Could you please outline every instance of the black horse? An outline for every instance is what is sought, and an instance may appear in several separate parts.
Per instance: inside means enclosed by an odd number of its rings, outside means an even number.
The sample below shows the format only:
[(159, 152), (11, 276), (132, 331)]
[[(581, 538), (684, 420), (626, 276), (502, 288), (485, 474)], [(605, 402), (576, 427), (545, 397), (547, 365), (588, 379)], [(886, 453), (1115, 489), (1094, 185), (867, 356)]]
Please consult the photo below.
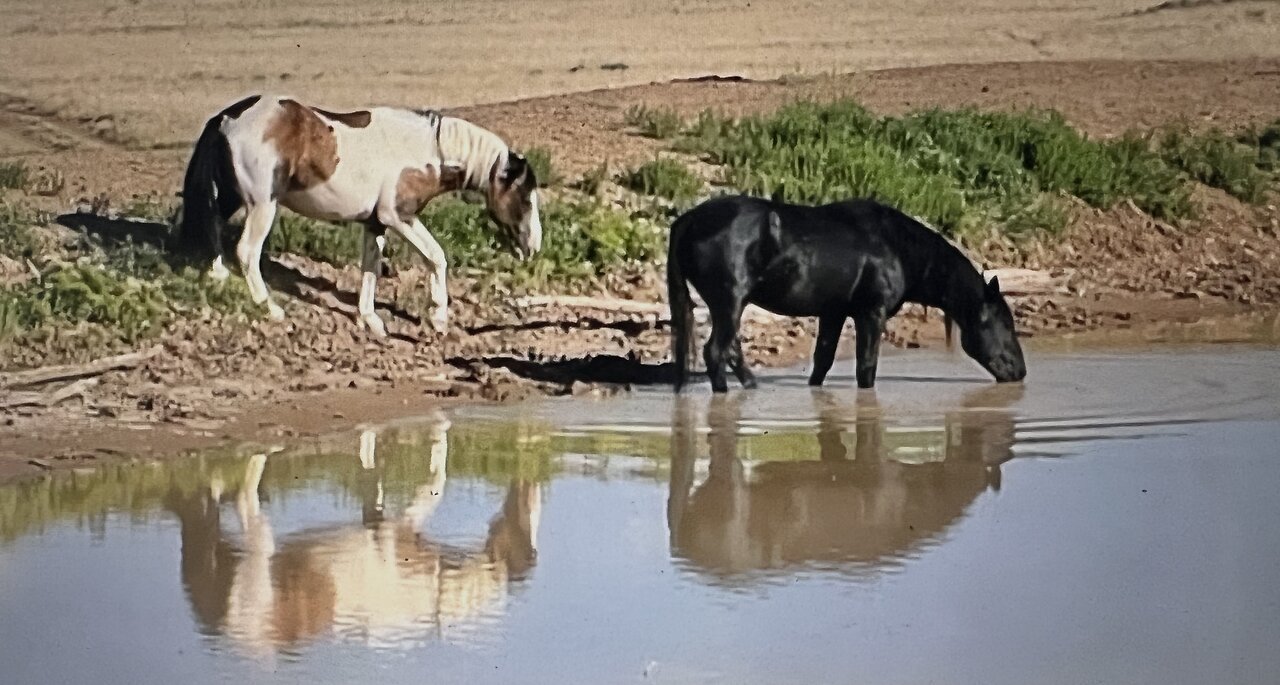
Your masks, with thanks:
[(738, 332), (743, 308), (751, 303), (782, 316), (818, 316), (819, 325), (810, 384), (820, 386), (832, 364), (845, 319), (852, 316), (856, 329), (856, 377), (859, 388), (874, 386), (881, 337), (886, 323), (908, 301), (939, 308), (960, 327), (962, 348), (1000, 382), (1023, 380), (1027, 371), (1011, 313), (994, 277), (988, 284), (965, 256), (938, 233), (897, 210), (870, 200), (854, 200), (813, 207), (742, 196), (725, 196), (706, 201), (680, 216), (671, 227), (668, 257), (668, 291), (673, 323), (673, 349), (677, 371), (676, 390), (685, 384), (693, 342), (694, 319), (688, 286), (691, 282), (709, 307), (713, 330), (703, 352), (714, 392), (727, 391), (724, 364), (728, 363), (744, 388), (755, 387), (755, 380), (743, 358)]

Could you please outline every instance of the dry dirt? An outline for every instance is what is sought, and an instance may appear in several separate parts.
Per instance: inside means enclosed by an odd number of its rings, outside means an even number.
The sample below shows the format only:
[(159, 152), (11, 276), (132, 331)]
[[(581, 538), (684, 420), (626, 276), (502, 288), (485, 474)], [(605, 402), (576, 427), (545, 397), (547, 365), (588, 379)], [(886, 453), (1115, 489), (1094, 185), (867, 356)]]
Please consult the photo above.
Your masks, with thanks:
[[(641, 102), (691, 113), (709, 107), (735, 113), (764, 110), (797, 98), (853, 95), (880, 112), (940, 105), (1008, 109), (1052, 106), (1090, 134), (1105, 136), (1175, 121), (1232, 129), (1280, 115), (1280, 6), (1271, 2), (1110, 2), (1069, 9), (1049, 2), (928, 3), (810, 2), (566, 2), (472, 2), (336, 3), (314, 8), (263, 2), (205, 2), (196, 7), (146, 0), (115, 4), (78, 0), (51, 6), (0, 0), (0, 159), (19, 159), (68, 181), (57, 195), (30, 199), (58, 212), (97, 198), (97, 207), (126, 205), (134, 195), (171, 196), (179, 187), (188, 143), (209, 113), (247, 91), (285, 90), (332, 108), (378, 103), (444, 105), (523, 144), (547, 147), (561, 170), (573, 176), (606, 160), (615, 168), (652, 157), (657, 144), (626, 132), (622, 111)], [(422, 274), (411, 272), (383, 281), (382, 312), (396, 336), (384, 346), (364, 337), (351, 322), (357, 273), (284, 256), (270, 269), (273, 289), (296, 299), (289, 325), (260, 323), (238, 336), (219, 336), (193, 320), (164, 335), (163, 352), (139, 371), (109, 374), (85, 403), (0, 418), (0, 479), (146, 453), (158, 456), (227, 440), (275, 441), (407, 414), (452, 398), (506, 399), (530, 392), (604, 392), (615, 383), (661, 380), (667, 330), (641, 317), (559, 309), (519, 311), (475, 294), (465, 273), (452, 278), (454, 329), (441, 341), (426, 335), (400, 303)], [(974, 246), (987, 263), (1044, 268), (1064, 277), (1069, 293), (1018, 300), (1019, 325), (1031, 336), (1140, 328), (1153, 323), (1266, 311), (1280, 302), (1280, 215), (1274, 204), (1250, 208), (1208, 188), (1198, 190), (1205, 213), (1188, 227), (1166, 227), (1128, 206), (1101, 211), (1080, 207), (1068, 239), (1057, 244)], [(746, 351), (757, 363), (787, 364), (809, 354), (809, 324), (752, 325)], [(889, 339), (899, 346), (939, 344), (942, 325), (912, 312), (896, 321)], [(660, 300), (657, 273), (615, 274), (597, 293)], [(4, 369), (41, 362), (40, 350), (0, 362)], [(740, 75), (749, 80), (666, 82), (705, 74)]]

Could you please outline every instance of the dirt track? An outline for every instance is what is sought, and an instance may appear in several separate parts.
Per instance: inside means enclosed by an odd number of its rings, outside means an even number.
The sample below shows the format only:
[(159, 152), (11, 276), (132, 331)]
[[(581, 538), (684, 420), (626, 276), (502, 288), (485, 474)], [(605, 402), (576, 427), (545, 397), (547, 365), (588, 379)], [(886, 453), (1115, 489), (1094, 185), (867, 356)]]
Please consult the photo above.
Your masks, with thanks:
[[(0, 32), (0, 157), (63, 173), (68, 182), (59, 196), (35, 200), (59, 212), (96, 196), (118, 207), (137, 194), (170, 197), (179, 187), (188, 142), (208, 113), (247, 90), (286, 90), (338, 108), (376, 102), (458, 105), (456, 112), (501, 131), (519, 144), (545, 146), (570, 176), (607, 160), (615, 168), (652, 157), (658, 144), (625, 131), (622, 112), (632, 104), (671, 106), (689, 114), (707, 106), (735, 113), (768, 109), (797, 98), (853, 95), (880, 112), (963, 105), (1000, 109), (1052, 106), (1090, 134), (1105, 135), (1177, 121), (1232, 128), (1280, 115), (1280, 7), (1268, 2), (1196, 3), (1125, 17), (1144, 2), (1106, 2), (1080, 11), (1032, 1), (991, 5), (914, 3), (890, 13), (869, 3), (679, 3), (550, 1), (534, 19), (514, 3), (370, 3), (357, 13), (206, 2), (194, 10), (147, 0), (112, 9), (84, 0), (44, 8), (2, 0), (7, 25)], [(0, 477), (110, 458), (110, 449), (136, 451), (138, 426), (149, 428), (148, 449), (158, 455), (235, 436), (268, 441), (416, 411), (450, 386), (428, 378), (444, 369), (494, 398), (515, 392), (511, 372), (481, 365), (441, 367), (447, 358), (510, 357), (517, 372), (545, 378), (548, 388), (578, 389), (556, 364), (523, 364), (561, 355), (633, 355), (652, 363), (665, 355), (666, 331), (637, 321), (560, 311), (542, 313), (551, 325), (527, 328), (512, 311), (468, 300), (466, 277), (454, 278), (456, 331), (443, 342), (414, 341), (415, 324), (395, 317), (391, 324), (407, 338), (380, 348), (353, 331), (348, 310), (356, 273), (286, 258), (276, 276), (318, 284), (315, 303), (290, 331), (264, 324), (234, 342), (191, 329), (177, 332), (164, 356), (142, 372), (104, 379), (104, 393), (86, 408), (9, 420), (0, 430)], [(1069, 296), (1020, 302), (1019, 324), (1032, 334), (1112, 328), (1243, 312), (1280, 303), (1280, 215), (1273, 205), (1250, 208), (1208, 189), (1199, 189), (1207, 214), (1185, 230), (1171, 231), (1125, 206), (1104, 212), (1081, 208), (1067, 243), (1021, 248), (987, 244), (983, 255), (997, 262), (1073, 272)], [(786, 362), (808, 354), (805, 325), (754, 330), (747, 353), (759, 361)], [(935, 320), (902, 319), (893, 333), (898, 345), (931, 344), (941, 336)], [(664, 83), (588, 90), (707, 73), (786, 78), (781, 81)], [(612, 291), (657, 298), (657, 279), (650, 273), (619, 276)], [(456, 50), (402, 49), (445, 39), (485, 50), (486, 61)], [(794, 75), (898, 67), (843, 76)], [(586, 90), (516, 102), (514, 97)], [(627, 70), (600, 70), (609, 62), (627, 63)], [(281, 352), (245, 355), (245, 346)], [(1234, 61), (1148, 61), (1175, 58)], [(344, 40), (354, 27), (360, 42)]]

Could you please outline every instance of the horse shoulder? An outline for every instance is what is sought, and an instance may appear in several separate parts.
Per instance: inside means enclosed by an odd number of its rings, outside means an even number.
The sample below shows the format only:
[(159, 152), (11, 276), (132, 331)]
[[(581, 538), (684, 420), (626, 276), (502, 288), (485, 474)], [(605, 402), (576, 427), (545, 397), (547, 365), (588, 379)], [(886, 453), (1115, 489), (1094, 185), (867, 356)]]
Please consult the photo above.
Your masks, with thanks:
[(396, 184), (395, 210), (403, 220), (415, 216), (430, 201), (441, 194), (460, 189), (464, 171), (455, 165), (445, 165), (438, 162), (421, 166), (404, 167), (400, 172)]

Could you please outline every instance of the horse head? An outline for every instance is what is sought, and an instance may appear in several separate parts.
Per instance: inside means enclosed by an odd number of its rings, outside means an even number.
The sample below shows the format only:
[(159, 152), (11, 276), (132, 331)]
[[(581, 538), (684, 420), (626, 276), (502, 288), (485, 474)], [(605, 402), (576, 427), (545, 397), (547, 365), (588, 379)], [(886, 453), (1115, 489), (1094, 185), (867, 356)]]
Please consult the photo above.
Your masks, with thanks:
[(490, 218), (505, 231), (520, 256), (527, 259), (540, 249), (542, 240), (542, 231), (537, 193), (537, 178), (534, 170), (525, 157), (511, 150), (505, 159), (494, 165), (486, 197)]
[(1000, 289), (998, 279), (994, 277), (982, 287), (982, 294), (976, 308), (970, 312), (969, 322), (961, 327), (961, 345), (965, 352), (993, 375), (998, 382), (1021, 381), (1026, 375), (1026, 366), (1022, 350), (1016, 334), (1013, 315)]

